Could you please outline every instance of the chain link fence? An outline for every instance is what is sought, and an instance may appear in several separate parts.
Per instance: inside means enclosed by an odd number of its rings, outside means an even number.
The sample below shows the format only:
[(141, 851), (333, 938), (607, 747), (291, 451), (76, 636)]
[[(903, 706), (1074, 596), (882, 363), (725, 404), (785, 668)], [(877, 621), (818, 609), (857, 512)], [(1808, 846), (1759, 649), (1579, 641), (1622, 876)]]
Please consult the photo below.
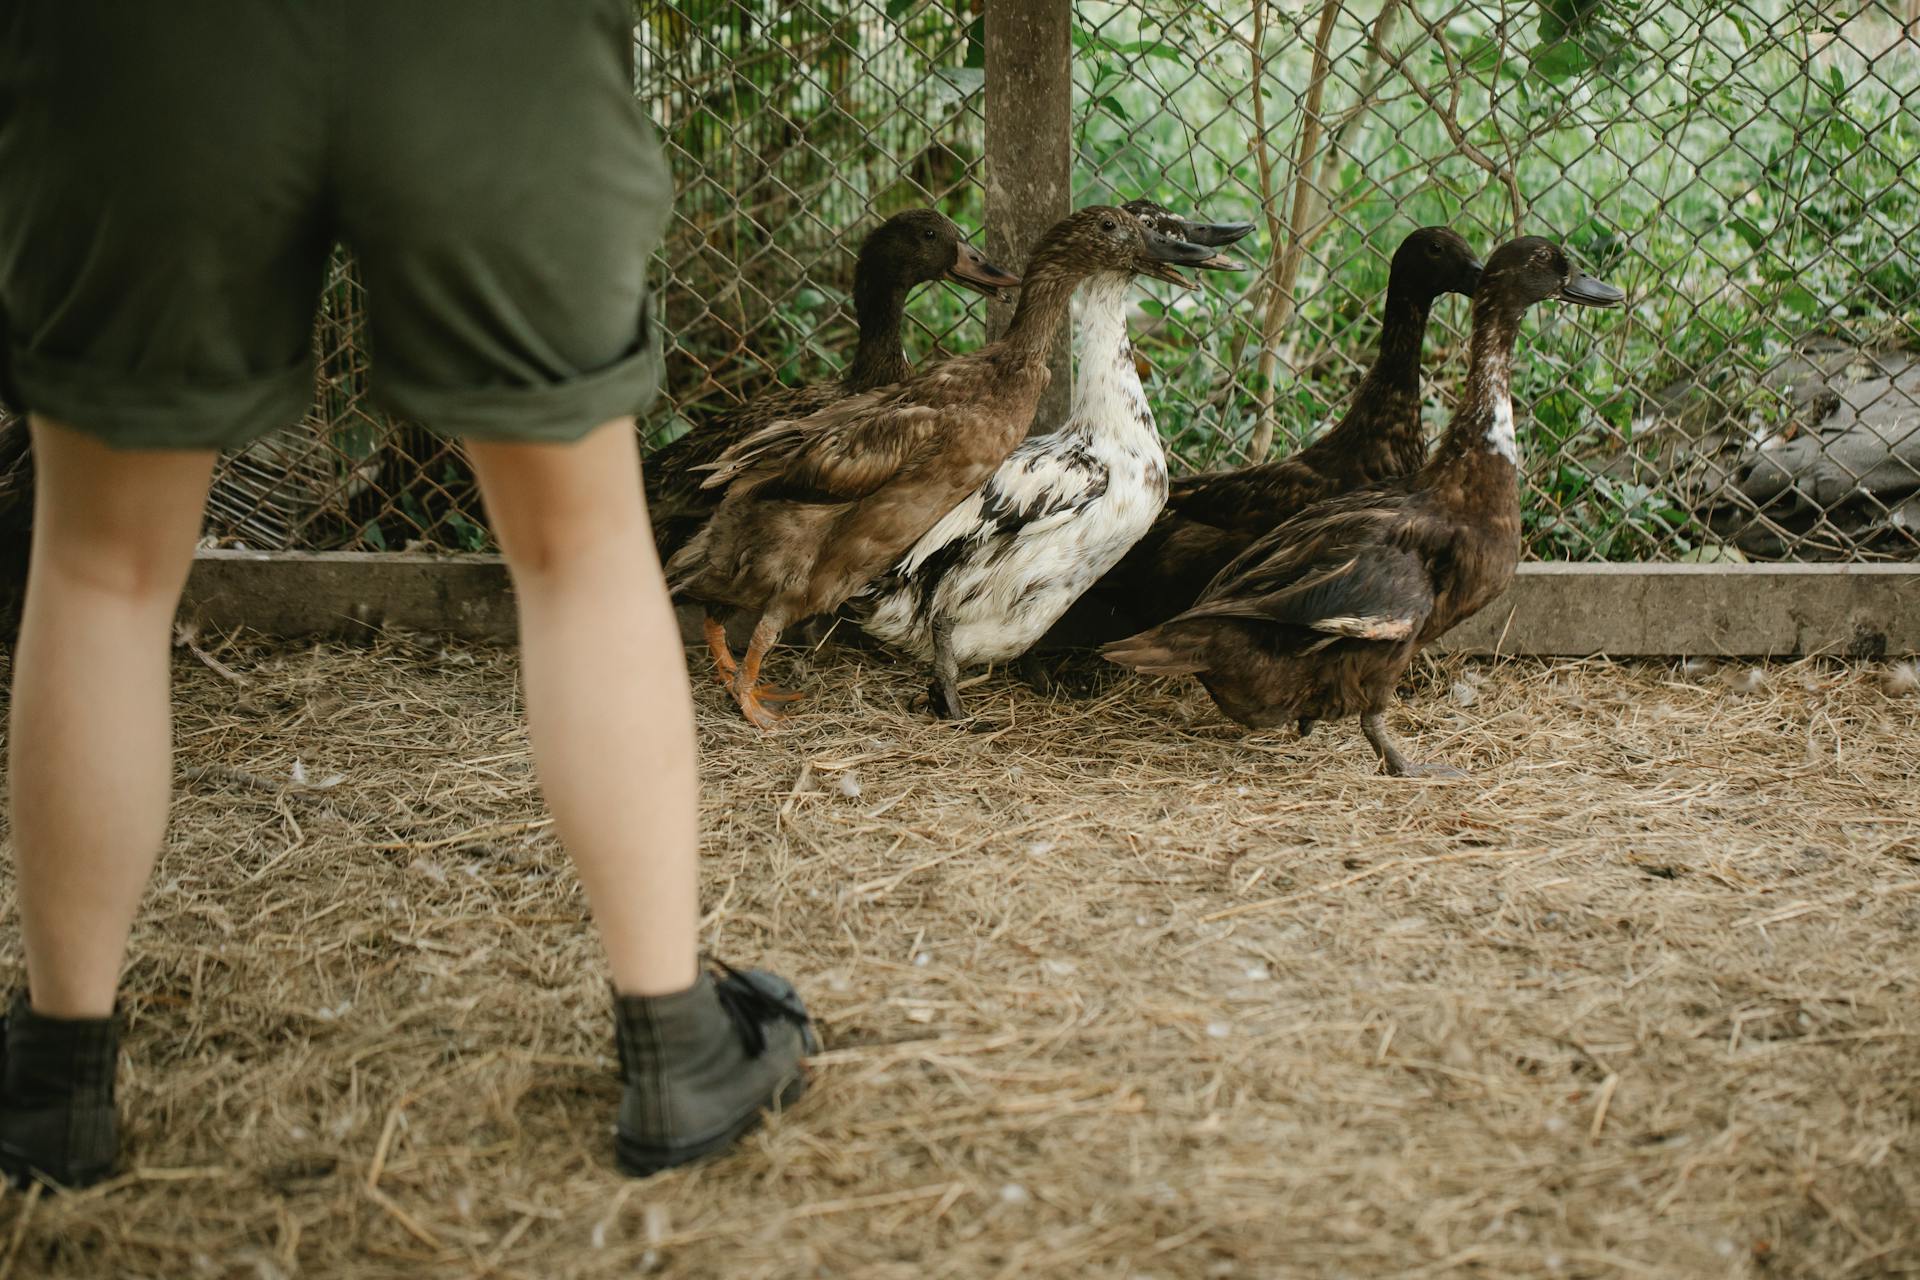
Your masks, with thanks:
[[(1558, 238), (1595, 274), (1630, 291), (1624, 317), (1536, 308), (1516, 370), (1516, 399), (1530, 411), (1526, 519), (1532, 556), (1568, 560), (1914, 559), (1920, 539), (1920, 4), (1535, 0), (1231, 6), (1082, 1), (1076, 5), (1076, 199), (1143, 193), (1221, 211), (1257, 211), (1267, 227), (1263, 275), (1244, 285), (1149, 301), (1141, 344), (1161, 371), (1151, 394), (1172, 455), (1191, 468), (1230, 466), (1294, 448), (1338, 412), (1369, 357), (1391, 252), (1415, 226), (1446, 222), (1485, 250), (1523, 230)], [(1466, 303), (1452, 299), (1438, 307), (1427, 353), (1435, 431), (1460, 374)]]
[[(1561, 239), (1592, 272), (1630, 291), (1626, 313), (1535, 311), (1517, 367), (1516, 398), (1529, 410), (1527, 524), (1531, 556), (1570, 560), (1915, 559), (1920, 540), (1920, 0), (1844, 3), (1545, 0), (1312, 0), (1234, 5), (1224, 0), (1074, 0), (1075, 202), (1141, 197), (1263, 226), (1240, 247), (1255, 269), (1184, 292), (1143, 284), (1136, 327), (1154, 409), (1176, 471), (1231, 466), (1291, 451), (1339, 413), (1372, 352), (1391, 252), (1412, 228), (1446, 222), (1486, 251), (1521, 229)], [(851, 264), (863, 232), (899, 208), (934, 205), (978, 239), (983, 214), (985, 57), (981, 0), (641, 0), (636, 7), (636, 83), (668, 146), (680, 195), (659, 266), (660, 307), (669, 337), (669, 387), (643, 427), (655, 444), (767, 386), (830, 377), (852, 349)], [(208, 520), (212, 538), (259, 548), (480, 550), (490, 545), (470, 474), (457, 448), (385, 416), (367, 400), (359, 286), (342, 259), (324, 295), (316, 405), (309, 418), (222, 462)], [(912, 299), (908, 348), (918, 357), (979, 344), (984, 321), (977, 299), (935, 284)], [(1431, 423), (1438, 430), (1461, 372), (1466, 305), (1455, 298), (1439, 305), (1427, 346)]]

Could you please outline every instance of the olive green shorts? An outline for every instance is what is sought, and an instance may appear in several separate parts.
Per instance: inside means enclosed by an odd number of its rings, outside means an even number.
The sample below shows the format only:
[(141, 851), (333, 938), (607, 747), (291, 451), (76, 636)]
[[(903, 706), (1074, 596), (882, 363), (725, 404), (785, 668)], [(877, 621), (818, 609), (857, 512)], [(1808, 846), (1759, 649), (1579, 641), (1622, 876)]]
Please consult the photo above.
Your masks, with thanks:
[(232, 447), (301, 418), (315, 396), (314, 319), (332, 246), (349, 247), (365, 283), (371, 390), (391, 410), (448, 434), (505, 440), (567, 440), (648, 404), (660, 378), (659, 338), (649, 318), (645, 275), (671, 206), (670, 174), (632, 92), (632, 22), (628, 0), (5, 0), (0, 9), (0, 391), (10, 403), (126, 447)]

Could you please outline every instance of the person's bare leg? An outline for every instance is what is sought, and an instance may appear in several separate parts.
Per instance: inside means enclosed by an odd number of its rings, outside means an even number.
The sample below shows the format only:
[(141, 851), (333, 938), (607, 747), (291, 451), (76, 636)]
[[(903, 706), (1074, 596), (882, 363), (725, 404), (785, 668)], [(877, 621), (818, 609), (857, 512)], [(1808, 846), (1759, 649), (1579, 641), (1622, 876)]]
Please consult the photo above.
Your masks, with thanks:
[(191, 564), (215, 453), (208, 451), (119, 451), (73, 430), (35, 418), (31, 422), (36, 472), (34, 534), (24, 612), (14, 663), (9, 764), (14, 854), (32, 1007), (42, 1015), (94, 1019), (111, 1013), (131, 922), (164, 835), (171, 778), (169, 680), (172, 619)]
[(557, 830), (581, 876), (619, 993), (652, 996), (686, 990), (697, 978), (697, 764), (691, 700), (681, 640), (646, 516), (632, 419), (618, 419), (572, 444), (472, 443), (469, 448), (495, 535), (507, 558), (518, 598), (524, 678), (535, 763)]

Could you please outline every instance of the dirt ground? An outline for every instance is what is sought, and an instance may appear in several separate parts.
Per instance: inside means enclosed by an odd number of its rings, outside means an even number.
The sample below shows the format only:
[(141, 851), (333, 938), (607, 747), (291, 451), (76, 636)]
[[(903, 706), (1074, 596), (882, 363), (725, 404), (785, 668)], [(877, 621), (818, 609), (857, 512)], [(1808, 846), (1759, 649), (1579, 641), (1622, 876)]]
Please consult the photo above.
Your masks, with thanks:
[[(1920, 1271), (1920, 696), (1888, 666), (1432, 662), (1394, 718), (1420, 752), (1472, 770), (1463, 783), (1382, 778), (1352, 725), (1249, 737), (1219, 720), (1195, 685), (1111, 678), (1090, 701), (1053, 701), (999, 676), (970, 691), (978, 718), (960, 730), (912, 712), (919, 677), (856, 651), (782, 656), (773, 675), (818, 694), (786, 732), (763, 738), (702, 681), (710, 946), (799, 979), (827, 1037), (810, 1096), (721, 1161), (634, 1184), (613, 1172), (608, 1131), (617, 1095), (600, 958), (530, 778), (511, 654), (399, 639), (368, 648), (223, 643), (180, 656), (176, 821), (133, 945), (123, 1088), (127, 1173), (84, 1195), (0, 1199), (0, 1275), (8, 1277), (604, 1277), (1879, 1276)], [(21, 980), (10, 882), (0, 882), (4, 978)]]

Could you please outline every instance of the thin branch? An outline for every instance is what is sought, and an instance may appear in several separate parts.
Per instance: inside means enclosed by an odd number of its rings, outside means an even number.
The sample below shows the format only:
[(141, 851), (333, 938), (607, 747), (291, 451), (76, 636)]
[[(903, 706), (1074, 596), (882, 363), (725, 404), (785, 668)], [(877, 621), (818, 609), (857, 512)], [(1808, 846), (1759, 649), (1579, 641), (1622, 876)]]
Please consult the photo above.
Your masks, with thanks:
[[(1301, 114), (1293, 168), (1293, 195), (1284, 249), (1272, 268), (1262, 329), (1262, 344), (1258, 365), (1261, 381), (1258, 418), (1248, 449), (1249, 458), (1257, 464), (1271, 451), (1275, 427), (1273, 383), (1279, 364), (1279, 342), (1296, 310), (1295, 290), (1305, 255), (1305, 234), (1314, 218), (1316, 191), (1313, 177), (1325, 126), (1321, 111), (1331, 62), (1330, 42), (1344, 6), (1340, 0), (1325, 0), (1316, 30), (1312, 68)], [(1264, 50), (1256, 53), (1255, 72), (1256, 127), (1261, 128), (1260, 91), (1264, 76)], [(1263, 177), (1263, 196), (1267, 200), (1269, 227), (1276, 231), (1271, 203), (1271, 181)], [(1256, 4), (1256, 45), (1262, 44), (1264, 4)]]
[[(1462, 155), (1507, 188), (1517, 231), (1523, 223), (1525, 203), (1513, 172), (1497, 162), (1471, 140), (1459, 122), (1457, 115), (1464, 77), (1454, 62), (1445, 40), (1445, 33), (1419, 15), (1416, 7), (1413, 15), (1432, 38), (1431, 42), (1417, 42), (1413, 48), (1438, 47), (1446, 64), (1450, 88), (1449, 101), (1444, 107), (1436, 96), (1406, 65), (1408, 53), (1395, 54), (1383, 50), (1383, 57), (1439, 120), (1458, 154)], [(1496, 120), (1493, 127), (1500, 132)]]

